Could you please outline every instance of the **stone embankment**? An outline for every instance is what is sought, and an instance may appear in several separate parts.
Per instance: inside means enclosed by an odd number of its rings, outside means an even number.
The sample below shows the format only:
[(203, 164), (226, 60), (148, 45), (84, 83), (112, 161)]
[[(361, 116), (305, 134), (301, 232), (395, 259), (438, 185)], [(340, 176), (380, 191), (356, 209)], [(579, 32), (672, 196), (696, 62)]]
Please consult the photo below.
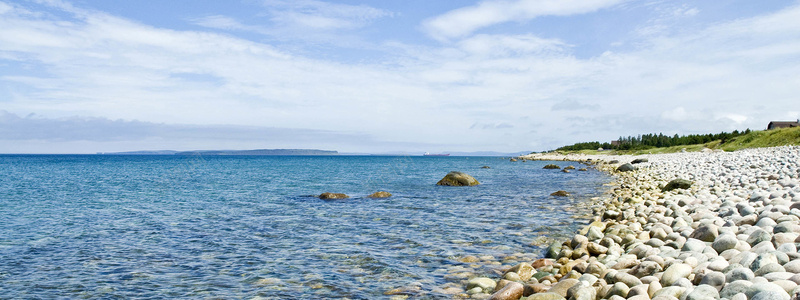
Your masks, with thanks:
[[(800, 299), (800, 254), (797, 249), (800, 233), (800, 147), (780, 147), (743, 150), (731, 153), (713, 152), (648, 155), (634, 157), (616, 156), (553, 156), (539, 155), (522, 157), (526, 159), (592, 161), (597, 167), (614, 173), (618, 184), (607, 198), (598, 203), (595, 220), (569, 241), (552, 245), (548, 250), (547, 257), (519, 264), (509, 269), (499, 278), (480, 277), (469, 280), (464, 297), (483, 299), (611, 299), (615, 300), (678, 299), (781, 300)], [(634, 165), (635, 170), (624, 172), (615, 171), (620, 165), (633, 162), (634, 158), (645, 158)], [(683, 179), (680, 184), (665, 188), (674, 179)]]

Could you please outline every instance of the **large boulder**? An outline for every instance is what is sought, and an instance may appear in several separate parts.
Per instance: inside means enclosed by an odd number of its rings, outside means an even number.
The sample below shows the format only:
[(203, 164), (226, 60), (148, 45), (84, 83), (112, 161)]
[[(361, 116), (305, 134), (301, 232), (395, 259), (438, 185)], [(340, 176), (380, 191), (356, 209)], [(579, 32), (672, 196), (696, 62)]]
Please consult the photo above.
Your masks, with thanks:
[(392, 194), (388, 192), (382, 191), (378, 191), (368, 196), (368, 198), (387, 198), (392, 196)]
[(467, 174), (461, 172), (453, 171), (449, 173), (437, 183), (437, 185), (452, 186), (472, 186), (480, 184), (475, 178)]
[(639, 158), (634, 160), (630, 163), (632, 164), (635, 164), (648, 162), (648, 159), (646, 158)]
[(561, 168), (557, 165), (553, 164), (548, 164), (543, 167), (543, 169), (559, 169)]
[(318, 197), (321, 199), (326, 200), (345, 199), (349, 198), (349, 196), (345, 194), (341, 193), (335, 193), (325, 192), (327, 193), (323, 193)]
[(559, 190), (559, 191), (554, 192), (550, 194), (552, 196), (565, 197), (569, 196), (569, 193), (563, 190)]
[(690, 188), (693, 183), (694, 182), (684, 179), (675, 179), (671, 181), (661, 190), (664, 191), (670, 191), (676, 189), (686, 189)]
[(629, 163), (627, 163), (618, 167), (616, 170), (620, 172), (626, 172), (636, 170), (636, 167)]

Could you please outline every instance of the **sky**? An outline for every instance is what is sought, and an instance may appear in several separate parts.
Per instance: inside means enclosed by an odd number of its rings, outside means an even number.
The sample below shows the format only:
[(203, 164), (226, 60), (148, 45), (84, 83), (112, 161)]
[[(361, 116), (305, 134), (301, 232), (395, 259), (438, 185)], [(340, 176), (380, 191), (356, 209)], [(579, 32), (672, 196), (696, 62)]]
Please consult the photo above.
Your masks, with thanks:
[(648, 133), (699, 134), (748, 129), (764, 129), (770, 121), (800, 120), (800, 1), (563, 0), (403, 1), (240, 0), (222, 1), (174, 0), (107, 1), (103, 0), (0, 0), (0, 153), (87, 153), (144, 150), (169, 150), (302, 148), (372, 153), (474, 151), (543, 151), (579, 142), (602, 141)]

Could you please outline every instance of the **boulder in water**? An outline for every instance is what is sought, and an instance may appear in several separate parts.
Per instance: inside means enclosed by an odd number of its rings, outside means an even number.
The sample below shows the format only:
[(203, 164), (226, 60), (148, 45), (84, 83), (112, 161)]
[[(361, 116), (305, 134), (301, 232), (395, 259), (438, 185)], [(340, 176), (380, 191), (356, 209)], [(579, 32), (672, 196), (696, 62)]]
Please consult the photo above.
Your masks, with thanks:
[(321, 199), (326, 200), (345, 199), (349, 198), (349, 196), (345, 194), (341, 193), (335, 193), (325, 192), (327, 193), (323, 193), (318, 197)]
[(472, 186), (480, 184), (475, 178), (465, 173), (454, 171), (449, 173), (437, 183), (437, 185), (452, 186)]
[(378, 191), (368, 196), (368, 198), (387, 198), (392, 196), (392, 194), (388, 192), (382, 191)]
[(549, 195), (554, 196), (564, 197), (569, 196), (569, 193), (563, 190), (559, 190), (559, 191), (554, 192)]
[(553, 164), (548, 164), (543, 167), (543, 169), (559, 169), (561, 168), (557, 165)]

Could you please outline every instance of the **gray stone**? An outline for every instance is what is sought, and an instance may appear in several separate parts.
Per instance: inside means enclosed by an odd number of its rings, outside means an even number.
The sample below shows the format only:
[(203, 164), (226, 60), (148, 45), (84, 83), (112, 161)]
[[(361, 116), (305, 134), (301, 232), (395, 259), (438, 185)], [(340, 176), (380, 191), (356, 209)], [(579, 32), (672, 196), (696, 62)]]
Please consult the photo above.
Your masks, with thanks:
[(720, 272), (713, 271), (708, 273), (703, 276), (700, 282), (700, 284), (704, 284), (715, 287), (719, 291), (724, 285), (726, 281), (726, 275)]
[(761, 276), (765, 274), (776, 272), (785, 272), (785, 270), (780, 264), (776, 263), (771, 263), (761, 267), (753, 273), (757, 276)]
[(638, 278), (645, 277), (662, 271), (662, 267), (658, 262), (652, 261), (643, 261), (632, 269), (629, 273)]
[(729, 299), (732, 300), (748, 300), (746, 295), (743, 293), (739, 293), (734, 295)]
[(549, 292), (557, 293), (563, 297), (567, 297), (567, 292), (572, 286), (576, 285), (579, 281), (576, 279), (570, 278), (566, 278), (568, 279), (562, 279), (557, 283), (551, 287), (548, 291)]
[(741, 267), (733, 269), (726, 274), (726, 281), (730, 283), (731, 282), (739, 280), (744, 280), (748, 281), (753, 279), (755, 276), (753, 271), (748, 268), (742, 267)]
[(730, 249), (734, 249), (738, 243), (738, 240), (735, 235), (729, 234), (722, 234), (715, 239), (711, 245), (713, 249), (719, 253), (723, 252)]
[(745, 294), (749, 297), (747, 298), (752, 300), (755, 295), (766, 292), (775, 292), (768, 294), (779, 298), (761, 298), (766, 299), (778, 300), (783, 299), (788, 300), (789, 296), (783, 288), (773, 283), (766, 282), (764, 283), (755, 283), (746, 290)]
[(706, 246), (704, 242), (700, 240), (692, 238), (688, 238), (686, 242), (681, 249), (681, 251), (690, 252), (702, 252), (703, 250)]
[(778, 264), (778, 260), (775, 254), (769, 253), (764, 253), (759, 255), (758, 256), (755, 260), (754, 260), (750, 266), (750, 269), (754, 271), (754, 272), (760, 269), (760, 268), (769, 264)]
[(630, 287), (642, 284), (641, 280), (635, 276), (627, 273), (622, 272), (618, 272), (614, 277), (615, 281), (617, 282), (621, 282), (625, 284), (629, 287)]
[(763, 291), (754, 295), (749, 299), (752, 300), (790, 300), (790, 296), (785, 292), (771, 291)]
[(691, 186), (693, 182), (685, 179), (675, 179), (670, 181), (667, 185), (662, 188), (662, 192), (667, 191), (671, 191), (677, 189), (689, 189)]
[(752, 214), (755, 213), (755, 208), (754, 208), (747, 203), (743, 202), (741, 202), (736, 205), (736, 207), (738, 211), (741, 216), (747, 216)]
[(524, 287), (521, 283), (515, 282), (510, 282), (496, 292), (491, 296), (490, 300), (516, 300), (520, 299), (523, 295)]
[(485, 291), (489, 292), (493, 291), (497, 284), (493, 279), (485, 277), (478, 277), (470, 279), (467, 283), (467, 290), (474, 289), (472, 288), (478, 287)]
[(717, 225), (711, 224), (702, 224), (690, 235), (690, 239), (691, 238), (697, 239), (706, 242), (714, 242), (719, 235), (719, 229)]
[(604, 235), (600, 229), (601, 228), (599, 228), (595, 226), (590, 226), (587, 233), (587, 238), (590, 240), (597, 240), (601, 239), (605, 236)]
[(720, 296), (716, 288), (709, 285), (701, 284), (693, 289), (685, 298), (687, 300), (703, 300), (720, 299)]
[(545, 293), (539, 293), (533, 294), (527, 297), (527, 300), (565, 300), (565, 297), (556, 293), (547, 292)]
[(437, 183), (437, 185), (452, 186), (472, 186), (480, 184), (475, 178), (465, 173), (460, 172), (456, 171), (452, 171), (446, 175)]
[(771, 241), (772, 237), (770, 233), (767, 232), (760, 228), (759, 228), (749, 235), (746, 241), (749, 245), (753, 246), (764, 241)]
[(605, 297), (610, 297), (614, 295), (616, 295), (622, 297), (627, 297), (628, 293), (629, 293), (630, 289), (627, 285), (621, 282), (616, 282), (611, 288), (608, 292)]
[(771, 282), (775, 281), (784, 280), (790, 280), (795, 274), (796, 273), (786, 272), (772, 272), (774, 273), (770, 273), (762, 275), (764, 278)]
[(629, 163), (627, 163), (620, 166), (616, 169), (619, 172), (627, 172), (636, 170), (636, 167)]
[(670, 286), (676, 281), (681, 278), (686, 278), (692, 271), (692, 267), (686, 264), (676, 263), (667, 268), (664, 272), (660, 281), (661, 285), (666, 287)]
[(569, 288), (567, 293), (567, 297), (572, 300), (596, 300), (597, 290), (587, 283), (583, 282), (578, 282), (578, 283)]
[(680, 297), (680, 296), (685, 290), (685, 288), (677, 286), (669, 286), (663, 288), (659, 290), (654, 293), (653, 298), (654, 299), (661, 296), (670, 296), (676, 298)]
[(783, 265), (784, 268), (786, 272), (796, 273), (800, 273), (800, 259), (795, 259), (797, 260), (793, 260)]
[(729, 299), (733, 296), (740, 293), (745, 293), (753, 284), (752, 282), (744, 280), (739, 280), (730, 282), (724, 286), (720, 292), (720, 297)]

